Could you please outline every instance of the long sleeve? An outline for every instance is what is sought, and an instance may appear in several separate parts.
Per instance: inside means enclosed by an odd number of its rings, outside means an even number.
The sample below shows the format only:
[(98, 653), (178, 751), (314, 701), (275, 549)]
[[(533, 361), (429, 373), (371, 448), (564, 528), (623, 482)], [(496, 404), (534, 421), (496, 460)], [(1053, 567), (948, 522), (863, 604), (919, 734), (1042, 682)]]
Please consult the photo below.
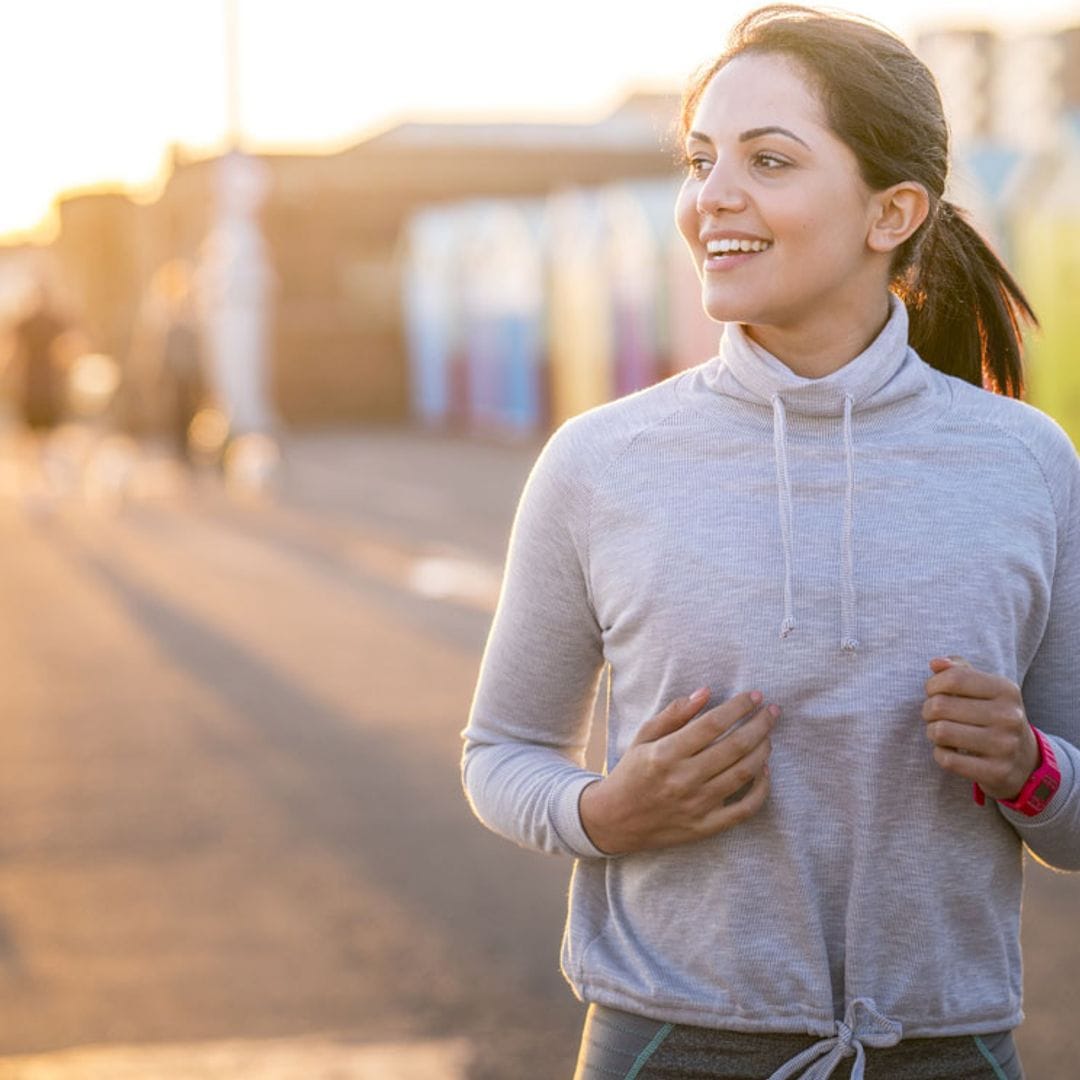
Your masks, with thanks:
[(537, 460), (522, 495), (513, 526), (501, 594), (486, 647), (464, 740), (461, 776), (473, 810), (486, 826), (526, 847), (587, 857), (602, 857), (581, 826), (577, 805), (583, 788), (599, 777), (582, 766), (603, 658), (601, 633), (590, 600), (587, 572), (589, 489), (587, 474), (591, 456), (576, 453), (572, 421), (554, 434)]
[(1013, 826), (1031, 851), (1043, 863), (1060, 870), (1080, 871), (1080, 463), (1070, 445), (1046, 465), (1048, 482), (1059, 491), (1059, 543), (1046, 630), (1023, 684), (1024, 705), (1030, 722), (1049, 737), (1061, 772), (1061, 786), (1043, 813), (1031, 818), (999, 806), (1000, 811)]

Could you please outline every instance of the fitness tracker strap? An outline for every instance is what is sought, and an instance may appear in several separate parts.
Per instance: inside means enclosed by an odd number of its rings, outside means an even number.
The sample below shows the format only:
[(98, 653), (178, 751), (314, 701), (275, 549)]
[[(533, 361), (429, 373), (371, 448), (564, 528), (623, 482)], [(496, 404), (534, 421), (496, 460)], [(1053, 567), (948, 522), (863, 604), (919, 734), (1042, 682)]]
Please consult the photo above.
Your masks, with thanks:
[[(1050, 742), (1039, 730), (1033, 727), (1040, 751), (1040, 761), (1015, 799), (1009, 800), (995, 800), (1001, 805), (1030, 817), (1040, 814), (1060, 786), (1061, 774)], [(975, 801), (980, 806), (985, 804), (986, 797), (980, 786), (975, 782), (973, 792)]]

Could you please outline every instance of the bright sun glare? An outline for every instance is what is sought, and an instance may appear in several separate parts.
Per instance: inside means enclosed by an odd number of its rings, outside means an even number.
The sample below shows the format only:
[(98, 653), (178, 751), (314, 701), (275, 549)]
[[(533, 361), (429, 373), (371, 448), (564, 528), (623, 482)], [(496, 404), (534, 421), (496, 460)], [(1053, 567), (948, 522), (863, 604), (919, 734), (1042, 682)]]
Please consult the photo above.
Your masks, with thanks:
[[(753, 4), (692, 0), (657, 8), (652, 19), (628, 19), (623, 2), (551, 0), (522, 28), (515, 6), (485, 0), (379, 5), (339, 0), (236, 0), (240, 33), (240, 126), (253, 147), (319, 149), (346, 145), (403, 114), (542, 115), (572, 119), (603, 114), (629, 86), (662, 86), (677, 92), (687, 74), (715, 51), (730, 23)], [(160, 172), (170, 143), (208, 154), (223, 147), (226, 133), (225, 0), (37, 0), (32, 4), (5, 4), (0, 11), (0, 38), (6, 45), (0, 69), (0, 141), (8, 155), (0, 180), (0, 234), (32, 229), (46, 214), (57, 191), (113, 184), (147, 188)], [(866, 0), (845, 6), (876, 18), (910, 38), (921, 25), (966, 21), (1016, 26), (1018, 5), (1010, 0), (948, 0), (911, 0), (901, 9), (883, 0)], [(1077, 22), (1076, 0), (1029, 0), (1022, 9), (1030, 25)]]

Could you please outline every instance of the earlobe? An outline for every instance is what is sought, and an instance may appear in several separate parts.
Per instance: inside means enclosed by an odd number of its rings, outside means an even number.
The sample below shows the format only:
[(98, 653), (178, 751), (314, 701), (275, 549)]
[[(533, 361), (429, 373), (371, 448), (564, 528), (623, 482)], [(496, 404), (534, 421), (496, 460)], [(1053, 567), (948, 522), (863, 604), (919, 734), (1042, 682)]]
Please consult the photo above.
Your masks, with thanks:
[(926, 218), (929, 211), (929, 198), (925, 188), (916, 182), (905, 181), (877, 193), (875, 199), (876, 215), (872, 221), (867, 241), (872, 250), (885, 253), (892, 252), (907, 240), (916, 231)]

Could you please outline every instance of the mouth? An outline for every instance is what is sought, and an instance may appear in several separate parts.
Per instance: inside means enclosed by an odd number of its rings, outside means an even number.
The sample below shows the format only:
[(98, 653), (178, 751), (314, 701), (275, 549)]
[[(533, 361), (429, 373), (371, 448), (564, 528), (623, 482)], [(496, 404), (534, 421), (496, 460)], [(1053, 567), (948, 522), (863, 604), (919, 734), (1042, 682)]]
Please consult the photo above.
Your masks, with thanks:
[(772, 248), (772, 241), (741, 239), (708, 240), (704, 265), (704, 270), (729, 269), (742, 264)]

